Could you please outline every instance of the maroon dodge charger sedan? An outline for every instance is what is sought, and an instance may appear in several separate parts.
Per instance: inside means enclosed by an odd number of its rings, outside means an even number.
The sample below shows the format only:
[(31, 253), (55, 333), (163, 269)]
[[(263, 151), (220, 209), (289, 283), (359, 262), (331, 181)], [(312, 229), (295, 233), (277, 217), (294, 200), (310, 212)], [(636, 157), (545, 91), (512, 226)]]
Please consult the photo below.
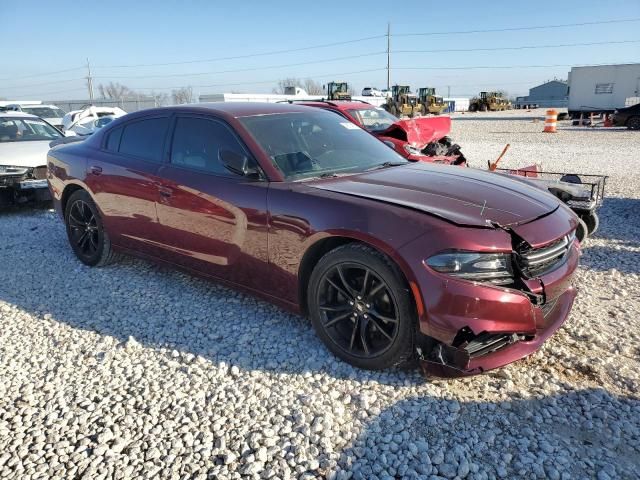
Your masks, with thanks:
[(297, 313), (308, 315), (319, 337), (335, 355), (360, 368), (383, 369), (417, 356), (425, 373), (445, 376), (468, 375), (499, 367), (534, 352), (566, 320), (576, 294), (570, 283), (578, 264), (579, 245), (574, 236), (577, 220), (571, 211), (550, 194), (520, 180), (477, 170), (410, 162), (349, 121), (315, 108), (288, 104), (224, 103), (181, 106), (147, 110), (124, 116), (82, 142), (55, 147), (48, 154), (48, 178), (55, 205), (64, 220), (71, 247), (81, 262), (95, 267), (108, 263), (121, 251), (182, 268), (260, 296)]

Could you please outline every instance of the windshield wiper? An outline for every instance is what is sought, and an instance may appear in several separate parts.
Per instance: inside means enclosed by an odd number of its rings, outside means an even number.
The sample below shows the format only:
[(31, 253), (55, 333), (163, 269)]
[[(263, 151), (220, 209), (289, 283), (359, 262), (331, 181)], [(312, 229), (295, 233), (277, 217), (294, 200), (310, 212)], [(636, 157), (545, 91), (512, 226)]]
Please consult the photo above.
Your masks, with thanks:
[(385, 162), (383, 163), (367, 169), (364, 171), (370, 171), (382, 169), (391, 167), (404, 165), (408, 163), (409, 162)]

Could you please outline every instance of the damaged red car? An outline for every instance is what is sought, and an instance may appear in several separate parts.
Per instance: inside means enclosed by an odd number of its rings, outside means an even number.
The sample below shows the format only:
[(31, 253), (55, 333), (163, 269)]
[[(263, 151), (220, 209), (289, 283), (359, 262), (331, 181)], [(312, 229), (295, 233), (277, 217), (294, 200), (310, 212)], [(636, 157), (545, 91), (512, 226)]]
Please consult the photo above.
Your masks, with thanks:
[(566, 321), (576, 293), (570, 282), (578, 264), (579, 245), (575, 238), (576, 216), (552, 195), (506, 175), (407, 160), (341, 116), (315, 108), (284, 104), (230, 103), (181, 106), (147, 110), (123, 116), (82, 142), (55, 147), (48, 154), (48, 179), (55, 205), (65, 223), (69, 243), (79, 260), (90, 266), (104, 266), (120, 251), (172, 265), (257, 295), (290, 310), (309, 316), (318, 336), (335, 355), (353, 365), (370, 369), (385, 369), (417, 357), (426, 373), (447, 376), (475, 374), (510, 363), (533, 352)]
[(460, 146), (452, 142), (448, 135), (451, 129), (451, 118), (447, 116), (417, 118), (400, 120), (382, 108), (376, 107), (366, 102), (358, 101), (346, 101), (302, 100), (294, 103), (332, 111), (340, 115), (369, 132), (404, 157), (410, 160), (465, 166), (467, 162), (461, 151)]

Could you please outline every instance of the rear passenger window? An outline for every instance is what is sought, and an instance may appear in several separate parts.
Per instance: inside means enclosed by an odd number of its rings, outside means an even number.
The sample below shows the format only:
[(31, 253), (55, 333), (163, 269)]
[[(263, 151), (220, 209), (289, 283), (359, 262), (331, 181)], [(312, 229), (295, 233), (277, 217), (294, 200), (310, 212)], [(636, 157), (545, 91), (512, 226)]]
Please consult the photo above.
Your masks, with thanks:
[(118, 152), (120, 141), (122, 134), (122, 126), (111, 131), (108, 135), (106, 145), (106, 149), (113, 152)]
[(235, 137), (226, 126), (218, 122), (201, 118), (178, 117), (176, 123), (171, 151), (171, 163), (175, 165), (202, 170), (219, 175), (232, 177), (236, 175), (228, 170), (221, 162), (219, 154), (220, 150), (230, 150), (239, 154), (245, 155), (244, 150)]
[(131, 155), (155, 162), (161, 162), (165, 135), (168, 125), (168, 117), (163, 118), (151, 118), (138, 121), (124, 125), (119, 148), (119, 152), (124, 154)]

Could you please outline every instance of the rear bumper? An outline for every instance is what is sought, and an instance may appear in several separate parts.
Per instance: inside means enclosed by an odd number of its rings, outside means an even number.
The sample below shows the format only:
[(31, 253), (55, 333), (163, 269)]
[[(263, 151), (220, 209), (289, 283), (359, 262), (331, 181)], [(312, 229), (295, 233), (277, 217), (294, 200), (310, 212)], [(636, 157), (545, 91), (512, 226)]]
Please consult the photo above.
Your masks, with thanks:
[(450, 352), (449, 358), (454, 359), (450, 364), (444, 364), (426, 360), (420, 360), (421, 369), (426, 376), (455, 377), (474, 375), (503, 366), (525, 357), (537, 351), (547, 339), (555, 333), (567, 319), (576, 295), (576, 290), (570, 286), (557, 300), (551, 311), (544, 317), (541, 308), (535, 307), (536, 315), (544, 326), (536, 330), (533, 336), (524, 340), (518, 340), (513, 343), (494, 352), (474, 358), (468, 358), (465, 352), (449, 347), (458, 352)]

